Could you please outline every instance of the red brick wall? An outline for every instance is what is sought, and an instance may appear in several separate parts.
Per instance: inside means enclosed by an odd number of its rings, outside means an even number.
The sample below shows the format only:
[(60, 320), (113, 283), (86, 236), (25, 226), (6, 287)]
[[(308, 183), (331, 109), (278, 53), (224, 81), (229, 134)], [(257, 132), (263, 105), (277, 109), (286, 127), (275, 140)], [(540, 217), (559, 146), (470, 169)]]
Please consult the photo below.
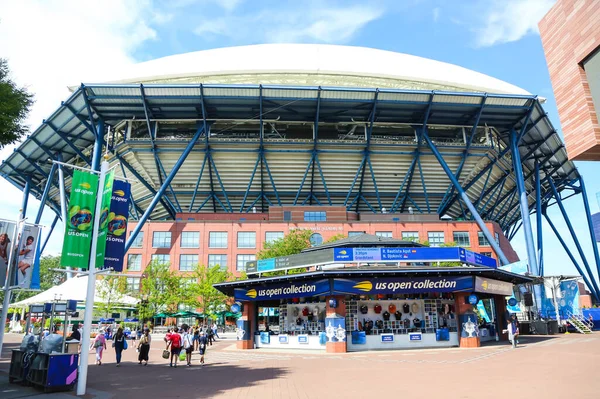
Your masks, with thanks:
[(540, 22), (539, 27), (560, 118), (562, 129), (565, 139), (569, 158), (575, 160), (600, 160), (600, 127), (585, 72), (581, 65), (582, 61), (600, 46), (600, 0), (559, 0)]

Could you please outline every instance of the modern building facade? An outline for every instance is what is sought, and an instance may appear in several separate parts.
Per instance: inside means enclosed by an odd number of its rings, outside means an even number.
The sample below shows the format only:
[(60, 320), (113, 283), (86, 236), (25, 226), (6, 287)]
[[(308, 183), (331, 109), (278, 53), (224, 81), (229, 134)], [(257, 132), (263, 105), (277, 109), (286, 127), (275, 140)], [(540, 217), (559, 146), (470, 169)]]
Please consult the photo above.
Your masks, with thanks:
[(600, 107), (600, 5), (597, 0), (558, 0), (539, 24), (540, 32), (552, 83), (569, 158), (575, 160), (600, 160), (600, 126), (599, 121)]

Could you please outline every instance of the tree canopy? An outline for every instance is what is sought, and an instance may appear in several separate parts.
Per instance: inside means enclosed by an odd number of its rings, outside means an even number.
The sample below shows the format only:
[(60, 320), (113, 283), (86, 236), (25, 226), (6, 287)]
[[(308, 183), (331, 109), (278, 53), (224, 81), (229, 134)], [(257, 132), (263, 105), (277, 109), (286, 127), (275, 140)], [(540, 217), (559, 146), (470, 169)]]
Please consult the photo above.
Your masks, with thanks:
[(33, 103), (33, 95), (26, 90), (28, 89), (18, 87), (10, 78), (10, 72), (7, 60), (0, 58), (0, 149), (7, 145), (15, 142), (28, 132), (28, 128), (24, 123), (27, 117), (29, 110)]

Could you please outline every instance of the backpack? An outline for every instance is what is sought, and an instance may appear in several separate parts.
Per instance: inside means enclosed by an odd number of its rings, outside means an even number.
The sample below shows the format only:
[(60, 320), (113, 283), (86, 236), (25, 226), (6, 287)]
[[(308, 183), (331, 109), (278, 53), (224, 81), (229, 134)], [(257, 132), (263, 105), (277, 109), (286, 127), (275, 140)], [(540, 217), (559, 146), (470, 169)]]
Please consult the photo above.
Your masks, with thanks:
[(184, 349), (189, 349), (191, 345), (190, 340), (190, 334), (186, 333), (183, 338), (183, 343)]
[(181, 336), (177, 333), (173, 333), (170, 338), (172, 342), (172, 347), (175, 348), (180, 348), (181, 346)]

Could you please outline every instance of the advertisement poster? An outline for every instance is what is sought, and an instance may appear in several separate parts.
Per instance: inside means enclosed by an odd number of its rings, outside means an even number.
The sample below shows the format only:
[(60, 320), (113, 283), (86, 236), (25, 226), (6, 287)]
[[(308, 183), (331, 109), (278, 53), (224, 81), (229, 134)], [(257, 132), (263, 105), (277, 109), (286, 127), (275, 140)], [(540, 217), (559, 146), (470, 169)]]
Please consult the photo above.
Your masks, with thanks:
[(92, 237), (92, 228), (94, 217), (93, 213), (95, 208), (98, 184), (98, 175), (78, 170), (74, 170), (73, 174), (68, 213), (68, 218), (62, 251), (61, 262), (61, 266), (83, 269), (88, 269)]
[[(27, 224), (24, 224), (18, 238), (18, 243), (14, 266), (11, 273), (11, 285), (23, 289), (30, 289), (33, 276), (35, 271), (34, 262), (38, 248), (38, 242), (40, 237), (41, 229), (39, 226)], [(34, 280), (39, 281), (39, 276), (35, 276)], [(39, 275), (39, 268), (37, 272)]]
[(126, 239), (128, 215), (131, 195), (130, 193), (131, 187), (129, 183), (119, 180), (115, 180), (113, 184), (112, 200), (110, 206), (110, 211), (108, 215), (108, 235), (107, 235), (104, 265), (105, 268), (112, 268), (119, 272), (123, 270), (125, 241)]
[(4, 220), (0, 220), (0, 283), (3, 288), (7, 277), (8, 264), (8, 260), (11, 247), (11, 239), (12, 241), (16, 225), (16, 222)]
[(96, 268), (101, 269), (104, 267), (105, 253), (107, 240), (107, 236), (112, 195), (113, 195), (113, 190), (114, 170), (112, 170), (106, 174), (104, 186), (103, 191), (102, 189), (100, 223), (98, 230), (98, 235), (96, 257)]

